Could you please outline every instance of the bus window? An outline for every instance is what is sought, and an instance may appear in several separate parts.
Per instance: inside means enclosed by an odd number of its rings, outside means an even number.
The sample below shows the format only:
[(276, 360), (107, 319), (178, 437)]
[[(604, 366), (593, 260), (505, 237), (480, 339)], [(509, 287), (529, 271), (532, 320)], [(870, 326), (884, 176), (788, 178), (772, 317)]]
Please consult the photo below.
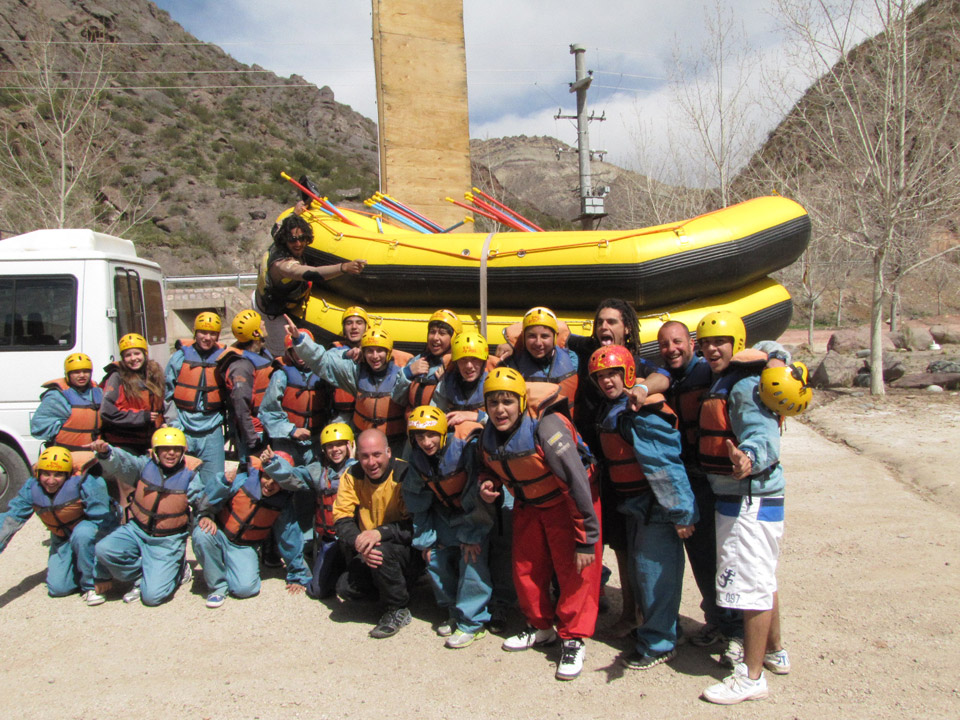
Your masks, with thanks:
[(129, 333), (144, 334), (144, 321), (143, 304), (139, 274), (135, 271), (122, 268), (116, 268), (115, 273), (114, 287), (117, 312), (117, 340)]
[(0, 320), (2, 324), (0, 331), (0, 351), (69, 350), (76, 344), (76, 325), (77, 283), (76, 278), (70, 275), (54, 276), (15, 276), (0, 277)]
[(146, 326), (147, 332), (146, 337), (150, 345), (166, 343), (166, 326), (164, 312), (164, 304), (163, 289), (161, 283), (156, 280), (144, 279), (143, 284), (143, 291), (146, 316)]

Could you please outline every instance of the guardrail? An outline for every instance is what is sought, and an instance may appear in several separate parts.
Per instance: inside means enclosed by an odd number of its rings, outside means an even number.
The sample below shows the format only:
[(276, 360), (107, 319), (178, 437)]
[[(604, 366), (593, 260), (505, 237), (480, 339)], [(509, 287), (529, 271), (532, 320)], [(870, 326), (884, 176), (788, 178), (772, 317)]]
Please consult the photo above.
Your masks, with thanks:
[(239, 274), (209, 275), (169, 276), (164, 279), (168, 287), (180, 286), (203, 285), (246, 287), (251, 287), (256, 286), (257, 274), (249, 274), (237, 273)]

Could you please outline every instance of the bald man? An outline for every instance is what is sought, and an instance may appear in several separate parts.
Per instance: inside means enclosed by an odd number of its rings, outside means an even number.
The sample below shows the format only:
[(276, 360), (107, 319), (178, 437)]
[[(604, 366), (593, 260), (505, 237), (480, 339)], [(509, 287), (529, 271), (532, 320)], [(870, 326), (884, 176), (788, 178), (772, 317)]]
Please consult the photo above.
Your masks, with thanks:
[(378, 429), (368, 429), (360, 434), (357, 440), (357, 463), (342, 474), (333, 512), (336, 533), (347, 562), (347, 569), (338, 580), (336, 590), (341, 600), (360, 600), (378, 596), (384, 611), (378, 623), (369, 634), (376, 639), (391, 637), (410, 622), (411, 616), (407, 607), (409, 599), (409, 584), (418, 577), (423, 568), (420, 555), (412, 549), (412, 519), (404, 505), (401, 489), (404, 477), (411, 470), (407, 463), (392, 456), (385, 434)]

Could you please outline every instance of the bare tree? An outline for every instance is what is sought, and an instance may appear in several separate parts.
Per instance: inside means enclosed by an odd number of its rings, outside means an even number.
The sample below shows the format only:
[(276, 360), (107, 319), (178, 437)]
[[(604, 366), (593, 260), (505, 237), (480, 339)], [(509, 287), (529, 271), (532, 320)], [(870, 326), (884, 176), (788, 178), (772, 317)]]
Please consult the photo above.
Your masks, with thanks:
[(96, 42), (75, 46), (64, 46), (47, 42), (31, 45), (32, 54), (7, 93), (7, 111), (0, 127), (5, 147), (0, 153), (0, 179), (2, 183), (0, 210), (8, 226), (32, 229), (38, 227), (88, 227), (107, 232), (128, 229), (137, 222), (132, 201), (119, 199), (117, 191), (108, 199), (104, 189), (105, 179), (113, 163), (110, 157), (114, 140), (109, 131), (110, 117), (101, 104), (102, 96), (111, 78), (105, 67), (107, 47)]
[[(777, 130), (778, 142), (767, 145), (757, 160), (838, 237), (868, 253), (872, 263), (871, 342), (871, 394), (883, 394), (881, 337), (884, 301), (892, 286), (896, 293), (904, 276), (954, 249), (936, 250), (926, 242), (931, 232), (960, 211), (960, 175), (957, 171), (958, 151), (951, 120), (960, 111), (960, 83), (952, 59), (960, 49), (956, 33), (942, 30), (950, 27), (949, 8), (927, 7), (917, 13), (915, 0), (876, 0), (872, 3), (844, 0), (834, 4), (821, 0), (779, 0), (780, 10), (815, 82)], [(858, 40), (877, 32), (870, 42), (857, 46)]]

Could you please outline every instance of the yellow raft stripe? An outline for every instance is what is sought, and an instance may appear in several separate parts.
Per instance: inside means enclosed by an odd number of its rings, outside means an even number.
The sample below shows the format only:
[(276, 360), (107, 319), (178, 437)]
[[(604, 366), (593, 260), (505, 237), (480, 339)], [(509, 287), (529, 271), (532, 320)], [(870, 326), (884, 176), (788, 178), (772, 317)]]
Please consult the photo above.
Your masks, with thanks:
[[(660, 325), (669, 320), (679, 320), (693, 330), (704, 315), (715, 310), (726, 309), (742, 317), (791, 299), (790, 293), (781, 285), (768, 277), (729, 292), (691, 300), (651, 311), (645, 311), (640, 317), (640, 343), (655, 341)], [(385, 328), (395, 342), (422, 343), (426, 341), (428, 317), (437, 309), (403, 308), (366, 308), (374, 326)], [(344, 308), (357, 304), (331, 293), (315, 293), (309, 300), (302, 318), (334, 335), (341, 334), (341, 316)], [(522, 318), (528, 308), (514, 310), (497, 310), (487, 316), (487, 336), (488, 343), (497, 344), (503, 341), (502, 330)], [(584, 312), (559, 312), (558, 317), (566, 322), (574, 334), (589, 335), (593, 330), (594, 308)], [(480, 329), (480, 316), (476, 309), (451, 308), (458, 315), (465, 329)]]
[[(806, 215), (800, 204), (779, 196), (757, 198), (682, 222), (627, 231), (565, 231), (534, 233), (513, 232), (497, 233), (492, 237), (488, 262), (491, 267), (521, 267), (529, 265), (633, 264), (716, 245), (747, 237)], [(313, 225), (315, 249), (347, 258), (363, 258), (370, 264), (385, 265), (475, 267), (479, 260), (486, 235), (482, 233), (424, 234), (384, 224), (384, 234), (378, 233), (376, 219), (344, 210), (361, 228), (352, 227), (319, 212), (308, 212), (305, 216)]]

